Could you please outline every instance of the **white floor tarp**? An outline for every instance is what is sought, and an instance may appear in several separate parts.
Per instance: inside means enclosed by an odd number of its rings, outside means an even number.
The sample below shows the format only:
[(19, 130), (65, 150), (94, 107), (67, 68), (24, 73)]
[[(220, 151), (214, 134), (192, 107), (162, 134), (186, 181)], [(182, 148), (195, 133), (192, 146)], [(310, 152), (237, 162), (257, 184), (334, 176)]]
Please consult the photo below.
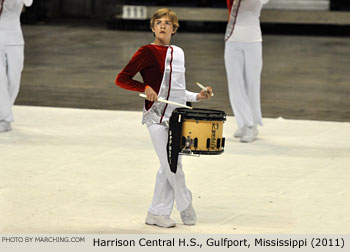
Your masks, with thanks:
[(177, 228), (165, 229), (145, 225), (144, 221), (152, 195), (158, 163), (146, 127), (141, 124), (141, 112), (91, 110), (44, 107), (15, 106), (14, 111), (16, 119), (11, 132), (0, 133), (0, 233), (192, 233), (211, 233), (242, 234), (263, 233), (286, 234), (329, 234), (350, 233), (350, 123), (273, 119), (265, 118), (257, 140), (249, 144), (242, 143), (232, 137), (236, 127), (233, 117), (228, 117), (224, 125), (226, 145), (224, 154), (216, 156), (184, 157), (183, 162), (188, 186), (193, 194), (198, 221), (196, 226), (184, 226), (175, 208), (172, 215), (177, 223)]

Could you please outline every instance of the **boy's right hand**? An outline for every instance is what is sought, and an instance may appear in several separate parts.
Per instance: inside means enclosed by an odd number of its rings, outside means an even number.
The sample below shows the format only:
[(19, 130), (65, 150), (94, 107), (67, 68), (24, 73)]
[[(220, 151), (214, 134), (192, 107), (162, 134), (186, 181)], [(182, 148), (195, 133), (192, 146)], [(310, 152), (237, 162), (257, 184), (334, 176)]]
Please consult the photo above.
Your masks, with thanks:
[(157, 101), (158, 97), (156, 92), (152, 89), (153, 88), (147, 85), (144, 92), (145, 92), (146, 98), (148, 100), (152, 102), (153, 102)]

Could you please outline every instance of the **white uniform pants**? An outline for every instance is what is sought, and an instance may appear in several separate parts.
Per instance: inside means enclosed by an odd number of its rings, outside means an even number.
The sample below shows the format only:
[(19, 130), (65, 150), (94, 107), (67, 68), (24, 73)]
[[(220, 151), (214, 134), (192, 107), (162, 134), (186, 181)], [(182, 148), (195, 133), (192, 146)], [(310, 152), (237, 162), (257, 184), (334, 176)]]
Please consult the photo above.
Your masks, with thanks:
[(228, 82), (229, 96), (231, 105), (239, 128), (243, 128), (245, 126), (251, 126), (259, 124), (262, 125), (262, 120), (260, 100), (260, 82), (262, 66), (262, 42), (246, 43), (227, 41), (225, 45), (225, 65)]
[(10, 46), (4, 45), (0, 45), (0, 121), (2, 120), (12, 122), (13, 118), (12, 107), (18, 94), (19, 90), (21, 75), (23, 69), (24, 55), (24, 45), (16, 45)]
[(185, 182), (185, 176), (182, 167), (182, 159), (179, 155), (178, 165), (176, 174), (172, 173), (168, 164), (166, 147), (168, 140), (168, 126), (161, 124), (153, 124), (148, 126), (148, 129), (156, 152), (160, 162), (160, 167), (157, 173), (156, 180), (152, 202), (149, 208), (149, 212), (155, 215), (163, 215), (170, 216), (175, 200), (177, 209), (180, 211), (187, 209), (191, 202), (191, 193), (187, 188)]

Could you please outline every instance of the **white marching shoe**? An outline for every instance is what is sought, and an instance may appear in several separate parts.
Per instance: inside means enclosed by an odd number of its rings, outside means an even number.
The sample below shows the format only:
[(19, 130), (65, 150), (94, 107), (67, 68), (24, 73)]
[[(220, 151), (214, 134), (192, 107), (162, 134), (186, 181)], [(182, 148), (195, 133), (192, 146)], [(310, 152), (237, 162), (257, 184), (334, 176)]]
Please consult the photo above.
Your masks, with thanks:
[(170, 218), (169, 216), (159, 215), (153, 215), (152, 213), (148, 212), (147, 219), (146, 217), (145, 223), (149, 225), (155, 225), (160, 227), (167, 228), (175, 227), (176, 225), (175, 221)]
[(258, 134), (257, 126), (247, 126), (243, 128), (242, 135), (240, 139), (241, 142), (249, 143), (250, 142), (254, 141), (254, 140)]
[(11, 124), (10, 122), (4, 121), (0, 121), (0, 133), (10, 131), (12, 129)]
[(238, 128), (240, 129), (236, 130), (235, 134), (234, 132), (234, 137), (237, 138), (243, 137), (242, 136), (243, 129), (242, 128)]
[(183, 222), (183, 224), (188, 225), (195, 225), (197, 219), (196, 214), (192, 205), (192, 193), (191, 196), (191, 202), (187, 209), (184, 209), (186, 210), (180, 212), (180, 215)]

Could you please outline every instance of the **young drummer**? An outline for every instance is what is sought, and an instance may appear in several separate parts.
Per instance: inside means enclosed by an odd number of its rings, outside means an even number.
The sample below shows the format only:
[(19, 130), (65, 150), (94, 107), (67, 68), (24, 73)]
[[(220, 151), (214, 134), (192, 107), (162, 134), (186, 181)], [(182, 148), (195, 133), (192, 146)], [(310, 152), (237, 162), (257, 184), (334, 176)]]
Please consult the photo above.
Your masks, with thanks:
[[(121, 87), (126, 89), (145, 93), (146, 99), (144, 107), (142, 124), (146, 124), (155, 150), (158, 156), (160, 163), (160, 167), (157, 174), (155, 187), (152, 201), (149, 207), (146, 220), (146, 224), (169, 228), (176, 225), (174, 221), (170, 217), (173, 207), (175, 201), (176, 207), (180, 212), (181, 219), (185, 225), (194, 225), (196, 222), (196, 214), (192, 205), (192, 195), (190, 191), (186, 186), (184, 173), (182, 167), (181, 157), (179, 157), (177, 171), (176, 173), (172, 173), (168, 163), (166, 147), (168, 139), (168, 121), (172, 112), (177, 106), (158, 102), (157, 99), (160, 98), (182, 104), (185, 104), (187, 100), (193, 102), (210, 98), (212, 91), (211, 87), (207, 87), (207, 91), (203, 90), (199, 93), (190, 92), (186, 90), (185, 78), (184, 55), (183, 50), (176, 46), (170, 44), (171, 38), (176, 32), (179, 26), (177, 17), (175, 13), (167, 8), (156, 10), (150, 21), (150, 25), (155, 37), (154, 42), (150, 44), (142, 46), (134, 55), (130, 61), (118, 75), (116, 79), (116, 84)], [(132, 79), (139, 71), (144, 81), (140, 82)]]

